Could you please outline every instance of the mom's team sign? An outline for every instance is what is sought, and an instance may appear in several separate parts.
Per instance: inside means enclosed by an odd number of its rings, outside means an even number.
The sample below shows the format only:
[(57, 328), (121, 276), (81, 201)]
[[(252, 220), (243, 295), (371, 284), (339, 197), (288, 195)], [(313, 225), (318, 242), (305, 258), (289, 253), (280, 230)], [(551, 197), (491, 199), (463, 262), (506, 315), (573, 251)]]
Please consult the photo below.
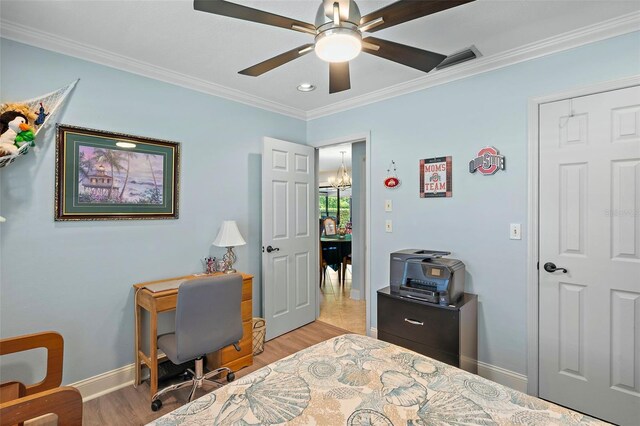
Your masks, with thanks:
[(448, 197), (452, 197), (452, 156), (439, 157), (420, 160), (420, 198)]

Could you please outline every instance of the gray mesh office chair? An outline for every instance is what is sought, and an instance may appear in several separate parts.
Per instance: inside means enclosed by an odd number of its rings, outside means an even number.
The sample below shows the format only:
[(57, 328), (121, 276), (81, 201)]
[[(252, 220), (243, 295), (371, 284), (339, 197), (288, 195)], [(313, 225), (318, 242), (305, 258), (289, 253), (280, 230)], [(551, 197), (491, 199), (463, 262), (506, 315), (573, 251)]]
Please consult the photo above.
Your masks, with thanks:
[(223, 367), (203, 374), (203, 356), (233, 344), (237, 350), (241, 350), (237, 344), (241, 339), (243, 334), (241, 313), (242, 279), (241, 274), (228, 274), (201, 278), (187, 281), (179, 285), (177, 301), (175, 331), (158, 337), (158, 346), (175, 365), (196, 359), (194, 371), (188, 370), (194, 378), (162, 389), (153, 396), (151, 407), (153, 411), (160, 410), (162, 403), (159, 398), (166, 393), (190, 386), (189, 402), (193, 400), (196, 389), (202, 387), (203, 383), (218, 384), (212, 378), (226, 371), (228, 381), (234, 380), (234, 373), (229, 368)]

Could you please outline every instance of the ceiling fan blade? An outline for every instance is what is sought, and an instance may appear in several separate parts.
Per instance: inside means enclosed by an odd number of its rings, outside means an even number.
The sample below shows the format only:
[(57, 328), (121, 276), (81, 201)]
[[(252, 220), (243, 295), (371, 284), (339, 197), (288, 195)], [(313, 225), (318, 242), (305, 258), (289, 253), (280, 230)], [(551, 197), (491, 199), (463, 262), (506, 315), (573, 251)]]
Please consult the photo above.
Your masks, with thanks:
[[(444, 55), (397, 43), (373, 37), (367, 37), (363, 39), (363, 45), (362, 50), (367, 53), (389, 60), (426, 72), (430, 71), (446, 59), (446, 55)], [(378, 46), (378, 49), (371, 48), (368, 44)]]
[(361, 18), (360, 26), (382, 17), (384, 22), (367, 30), (369, 32), (374, 32), (422, 17), (455, 7), (471, 2), (476, 0), (400, 0), (380, 9), (370, 13)]
[(241, 74), (255, 77), (263, 74), (269, 71), (305, 55), (313, 50), (313, 44), (306, 44), (271, 58), (238, 72)]
[(309, 23), (289, 18), (230, 2), (221, 0), (194, 0), (194, 9), (196, 10), (258, 23), (275, 26), (302, 32), (315, 34), (315, 26)]
[(342, 62), (338, 63), (330, 63), (329, 78), (330, 94), (336, 93), (350, 89), (350, 85), (349, 62)]

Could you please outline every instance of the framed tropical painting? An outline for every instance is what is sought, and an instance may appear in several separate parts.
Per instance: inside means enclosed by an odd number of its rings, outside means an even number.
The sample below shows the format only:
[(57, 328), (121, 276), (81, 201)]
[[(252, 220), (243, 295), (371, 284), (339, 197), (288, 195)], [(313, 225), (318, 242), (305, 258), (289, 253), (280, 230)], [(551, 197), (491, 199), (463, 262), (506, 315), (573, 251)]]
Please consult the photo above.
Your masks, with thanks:
[(178, 219), (180, 143), (64, 125), (57, 125), (55, 221), (83, 220)]

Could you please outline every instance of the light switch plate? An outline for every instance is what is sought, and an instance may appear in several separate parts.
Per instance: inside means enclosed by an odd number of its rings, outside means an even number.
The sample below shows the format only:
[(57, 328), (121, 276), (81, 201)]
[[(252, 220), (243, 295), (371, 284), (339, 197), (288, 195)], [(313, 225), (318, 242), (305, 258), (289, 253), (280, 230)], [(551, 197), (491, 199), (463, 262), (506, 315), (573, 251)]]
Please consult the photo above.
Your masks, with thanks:
[(517, 223), (513, 223), (511, 224), (510, 225), (510, 232), (509, 230), (510, 239), (515, 240), (521, 240), (521, 224)]
[(387, 233), (391, 233), (392, 231), (392, 220), (386, 220), (385, 223), (385, 230)]
[(387, 212), (391, 212), (392, 210), (392, 201), (390, 200), (385, 200), (385, 211)]

